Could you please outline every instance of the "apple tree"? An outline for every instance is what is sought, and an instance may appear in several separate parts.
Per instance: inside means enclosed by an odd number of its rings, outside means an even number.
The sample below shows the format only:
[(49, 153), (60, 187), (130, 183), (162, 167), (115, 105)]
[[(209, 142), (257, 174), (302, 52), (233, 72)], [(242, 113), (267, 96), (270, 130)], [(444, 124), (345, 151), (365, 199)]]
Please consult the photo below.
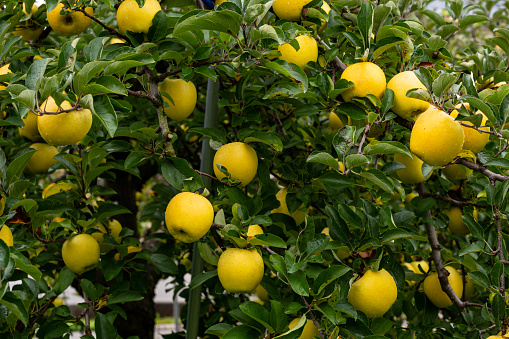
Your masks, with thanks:
[[(139, 1), (48, 1), (44, 3), (3, 1), (0, 23), (1, 92), (0, 184), (2, 228), (0, 232), (0, 333), (11, 338), (66, 338), (76, 328), (85, 332), (84, 338), (154, 338), (154, 287), (160, 279), (172, 278), (171, 289), (186, 300), (181, 316), (184, 330), (164, 338), (367, 338), (485, 338), (507, 333), (507, 202), (508, 184), (509, 50), (508, 7), (500, 2), (449, 0), (439, 12), (430, 7), (430, 1), (382, 0), (289, 1), (233, 0), (214, 4), (208, 0)], [(165, 226), (177, 216), (166, 211), (169, 202), (180, 192), (201, 193), (215, 213), (205, 235), (186, 240)], [(61, 294), (72, 285), (85, 300), (76, 316), (61, 300)], [(231, 248), (245, 250), (261, 259), (255, 268), (242, 255), (225, 264), (221, 255)], [(183, 206), (181, 234), (189, 234), (198, 216), (191, 203)], [(249, 156), (235, 149), (215, 164), (214, 152), (234, 142), (249, 146)], [(446, 125), (460, 138), (459, 149), (453, 149), (453, 137)], [(395, 82), (404, 72), (411, 80)], [(170, 90), (179, 82), (181, 91)]]

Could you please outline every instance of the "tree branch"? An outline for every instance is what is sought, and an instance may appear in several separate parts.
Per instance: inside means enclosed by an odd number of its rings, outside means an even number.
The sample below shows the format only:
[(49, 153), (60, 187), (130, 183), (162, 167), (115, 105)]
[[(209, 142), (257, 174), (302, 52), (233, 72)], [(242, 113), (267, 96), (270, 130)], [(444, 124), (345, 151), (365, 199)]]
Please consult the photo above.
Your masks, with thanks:
[[(442, 247), (439, 243), (436, 234), (436, 230), (434, 226), (428, 223), (425, 223), (426, 230), (432, 251), (431, 255), (435, 264), (436, 269), (438, 274), (439, 281), (442, 289), (461, 313), (465, 310), (465, 304), (461, 300), (456, 294), (452, 288), (449, 282), (448, 278), (449, 272), (446, 270), (442, 260), (440, 251)], [(420, 183), (417, 187), (420, 199), (426, 194), (426, 190), (424, 184)], [(424, 216), (426, 218), (432, 218), (430, 210), (428, 210)]]
[(318, 329), (321, 339), (324, 339), (324, 332), (318, 328), (320, 327), (320, 326), (316, 320), (311, 307), (308, 303), (304, 296), (301, 296), (302, 300), (303, 300), (305, 305), (308, 310), (312, 320), (317, 329)]
[(98, 19), (95, 17), (88, 14), (85, 10), (85, 8), (80, 8), (75, 11), (77, 11), (83, 13), (85, 16), (91, 19), (97, 23), (109, 32), (110, 34), (115, 35), (124, 40), (125, 41), (129, 41), (129, 39), (124, 35), (113, 28), (106, 25)]
[(487, 168), (480, 164), (475, 163), (464, 158), (458, 158), (460, 159), (456, 159), (455, 163), (464, 165), (466, 167), (481, 173), (488, 177), (491, 181), (505, 181), (509, 180), (509, 176), (506, 176), (495, 173), (487, 169)]
[[(197, 67), (207, 65), (213, 65), (219, 63), (233, 62), (233, 59), (224, 57), (222, 58), (211, 60), (204, 60), (198, 61), (190, 65), (190, 67), (196, 68)], [(158, 83), (162, 81), (166, 78), (170, 76), (175, 75), (181, 72), (183, 68), (177, 68), (158, 75), (153, 78), (154, 82)]]
[[(337, 69), (341, 70), (342, 72), (348, 67), (336, 56), (333, 60), (333, 61), (335, 64)], [(317, 40), (319, 44), (323, 45), (326, 49), (326, 50), (330, 50), (332, 48), (324, 41), (323, 41), (319, 35), (317, 35), (316, 40)]]
[(465, 201), (460, 201), (447, 196), (445, 196), (433, 193), (429, 193), (425, 192), (423, 196), (424, 198), (426, 197), (430, 197), (448, 202), (453, 205), (462, 207), (467, 206), (474, 206), (480, 208), (487, 208), (488, 206), (481, 204), (473, 203)]
[[(494, 205), (494, 218), (496, 223), (497, 233), (497, 249), (499, 253), (499, 258), (503, 263), (505, 260), (503, 250), (502, 228), (501, 226), (500, 213), (498, 205)], [(502, 265), (502, 273), (500, 279), (500, 287), (499, 291), (502, 295), (504, 302), (504, 306), (506, 302), (505, 289), (505, 265)], [(505, 307), (504, 309), (504, 313), (501, 319), (502, 328), (501, 329), (503, 337), (506, 333), (507, 329), (507, 321)]]

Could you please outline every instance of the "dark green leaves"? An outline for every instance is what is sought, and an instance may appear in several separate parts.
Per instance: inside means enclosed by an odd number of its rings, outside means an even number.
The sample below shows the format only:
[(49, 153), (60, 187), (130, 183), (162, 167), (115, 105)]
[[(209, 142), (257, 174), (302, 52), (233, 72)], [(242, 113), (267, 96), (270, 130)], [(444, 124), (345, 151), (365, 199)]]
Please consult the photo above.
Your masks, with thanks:
[(173, 32), (173, 35), (177, 36), (188, 31), (199, 30), (211, 30), (223, 32), (235, 36), (238, 34), (242, 21), (242, 16), (234, 11), (228, 10), (221, 11), (195, 11), (196, 14), (188, 17), (178, 23)]

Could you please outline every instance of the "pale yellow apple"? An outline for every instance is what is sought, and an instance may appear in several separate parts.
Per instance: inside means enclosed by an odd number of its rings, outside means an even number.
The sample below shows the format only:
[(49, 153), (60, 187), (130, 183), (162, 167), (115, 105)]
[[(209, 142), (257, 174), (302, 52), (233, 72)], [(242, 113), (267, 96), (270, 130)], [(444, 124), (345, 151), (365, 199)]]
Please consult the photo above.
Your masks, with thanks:
[(234, 293), (249, 293), (255, 290), (262, 280), (264, 272), (264, 264), (261, 256), (256, 250), (252, 250), (236, 248), (227, 248), (221, 255), (219, 259), (217, 268), (219, 280), (227, 292)]
[(47, 173), (51, 165), (57, 163), (57, 160), (53, 157), (60, 153), (57, 148), (53, 146), (43, 143), (35, 143), (29, 146), (37, 150), (31, 157), (28, 162), (25, 169), (32, 173), (36, 174), (40, 174)]
[(418, 78), (413, 71), (407, 71), (396, 74), (388, 83), (387, 88), (394, 91), (394, 106), (392, 107), (392, 111), (403, 118), (410, 118), (419, 114), (427, 110), (429, 106), (429, 102), (418, 99), (407, 97), (406, 95), (407, 91), (417, 88), (426, 90), (426, 88)]
[(214, 217), (214, 213), (212, 205), (208, 199), (198, 194), (187, 192), (182, 192), (173, 197), (168, 204), (165, 213), (165, 219), (167, 228), (170, 234), (176, 239), (186, 243), (190, 243), (198, 240), (204, 236), (209, 230), (212, 225)]
[(95, 238), (88, 234), (78, 234), (71, 237), (64, 242), (62, 249), (62, 257), (66, 266), (72, 271), (77, 274), (81, 274), (94, 268), (98, 265), (100, 258), (100, 248), (98, 243)]
[[(51, 12), (47, 13), (48, 22), (52, 29), (57, 33), (64, 36), (71, 36), (79, 34), (83, 32), (90, 26), (92, 19), (84, 15), (82, 12), (71, 10), (68, 7), (66, 10), (66, 14), (62, 15), (61, 12), (64, 7), (64, 3), (59, 3)], [(86, 7), (85, 11), (89, 16), (93, 16), (93, 7)]]

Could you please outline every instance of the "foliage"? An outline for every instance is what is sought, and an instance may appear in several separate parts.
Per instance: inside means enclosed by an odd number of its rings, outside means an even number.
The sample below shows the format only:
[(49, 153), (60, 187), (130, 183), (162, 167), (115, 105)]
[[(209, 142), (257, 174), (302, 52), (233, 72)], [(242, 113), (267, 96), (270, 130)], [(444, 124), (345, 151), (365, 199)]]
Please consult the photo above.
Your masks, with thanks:
[[(12, 72), (0, 76), (5, 88), (0, 93), (6, 118), (0, 121), (0, 192), (6, 204), (0, 220), (14, 231), (14, 247), (8, 247), (0, 240), (0, 332), (15, 337), (58, 338), (80, 323), (89, 332), (88, 311), (99, 312), (95, 320), (96, 338), (115, 338), (114, 318), (127, 317), (122, 304), (146, 298), (148, 266), (154, 266), (157, 277), (174, 277), (175, 290), (187, 299), (193, 287), (204, 291), (200, 309), (188, 314), (199, 319), (199, 337), (246, 338), (298, 338), (307, 318), (315, 319), (324, 338), (480, 338), (506, 330), (508, 324), (505, 295), (507, 254), (508, 133), (504, 128), (509, 116), (509, 36), (507, 7), (491, 0), (470, 4), (460, 0), (448, 1), (443, 14), (427, 9), (427, 1), (388, 1), (334, 0), (328, 16), (319, 0), (308, 2), (301, 22), (280, 21), (270, 10), (273, 1), (230, 0), (211, 10), (198, 9), (193, 0), (164, 1), (147, 34), (117, 31), (114, 2), (85, 0), (69, 7), (94, 6), (94, 22), (79, 37), (64, 37), (52, 32), (45, 20), (46, 9), (52, 10), (58, 2), (49, 0), (32, 15), (23, 13), (20, 2), (4, 1), (0, 22), (0, 57)], [(408, 139), (413, 123), (392, 114), (393, 96), (388, 90), (382, 99), (371, 96), (344, 103), (340, 94), (354, 84), (339, 78), (344, 66), (362, 60), (373, 61), (383, 68), (388, 80), (403, 70), (414, 70), (428, 90), (409, 91), (408, 96), (423, 98), (449, 112), (461, 101), (486, 114), (492, 131), (488, 145), (478, 154), (465, 154), (455, 161), (475, 171), (466, 179), (455, 183), (442, 175), (442, 168), (423, 165), (424, 178), (433, 173), (423, 185), (400, 184), (395, 171), (403, 166), (394, 160), (394, 154), (410, 154)], [(201, 142), (215, 150), (227, 142), (244, 141), (254, 148), (259, 158), (256, 178), (243, 189), (232, 179), (214, 180), (205, 192), (216, 210), (213, 228), (197, 245), (206, 269), (187, 286), (183, 275), (190, 273), (189, 254), (194, 246), (174, 241), (164, 226), (164, 210), (172, 197), (183, 190), (194, 192), (206, 187), (200, 173)], [(35, 175), (22, 171), (33, 152), (28, 141), (17, 133), (29, 111), (39, 113), (39, 106), (48, 96), (93, 111), (93, 127), (81, 142), (61, 148), (49, 175)], [(264, 305), (223, 292), (215, 267), (222, 251), (229, 247), (254, 248), (262, 254), (266, 272), (261, 284), (271, 297)], [(77, 276), (63, 265), (61, 246), (72, 233), (97, 233), (96, 224), (134, 212), (138, 227), (123, 227), (120, 243), (107, 234), (103, 243), (115, 248), (102, 255), (98, 268)], [(370, 320), (346, 300), (351, 283), (368, 268), (390, 271), (398, 287), (398, 299), (385, 316)], [(461, 271), (476, 288), (468, 300), (458, 295), (451, 307), (440, 310), (425, 298), (421, 284), (426, 275), (405, 269), (402, 262), (431, 261), (443, 276), (444, 263)], [(198, 90), (198, 104), (192, 116), (182, 122), (167, 120), (157, 86), (168, 76), (194, 81)], [(319, 61), (307, 63), (307, 71), (278, 59), (277, 47), (286, 42), (298, 47), (295, 37), (305, 32), (319, 40)], [(145, 182), (142, 191), (130, 186), (126, 194), (137, 195), (137, 207), (122, 206), (111, 183), (126, 174)], [(67, 306), (53, 303), (71, 283), (85, 298), (82, 316), (74, 317)], [(207, 83), (219, 83), (217, 125), (204, 127)], [(463, 207), (463, 219), (472, 234), (465, 236), (451, 235), (444, 212), (452, 205)], [(28, 43), (11, 32), (18, 23), (28, 22), (46, 27), (40, 39)], [(275, 193), (288, 186), (286, 201), (289, 212), (308, 211), (300, 225), (288, 214), (271, 212), (280, 206)], [(334, 110), (347, 126), (337, 131), (328, 131), (328, 115)], [(247, 227), (252, 224), (261, 225), (266, 233), (246, 241)], [(458, 118), (480, 126), (481, 118), (462, 108)], [(128, 246), (143, 246), (143, 251), (128, 253)], [(112, 36), (123, 38), (125, 43), (110, 44)], [(302, 317), (301, 321), (290, 331), (289, 321)], [(31, 8), (33, 1), (24, 0), (25, 8)], [(183, 323), (191, 322), (184, 309)], [(474, 205), (480, 217), (473, 219)], [(328, 227), (330, 236), (321, 232)], [(405, 201), (417, 193), (420, 197)]]

